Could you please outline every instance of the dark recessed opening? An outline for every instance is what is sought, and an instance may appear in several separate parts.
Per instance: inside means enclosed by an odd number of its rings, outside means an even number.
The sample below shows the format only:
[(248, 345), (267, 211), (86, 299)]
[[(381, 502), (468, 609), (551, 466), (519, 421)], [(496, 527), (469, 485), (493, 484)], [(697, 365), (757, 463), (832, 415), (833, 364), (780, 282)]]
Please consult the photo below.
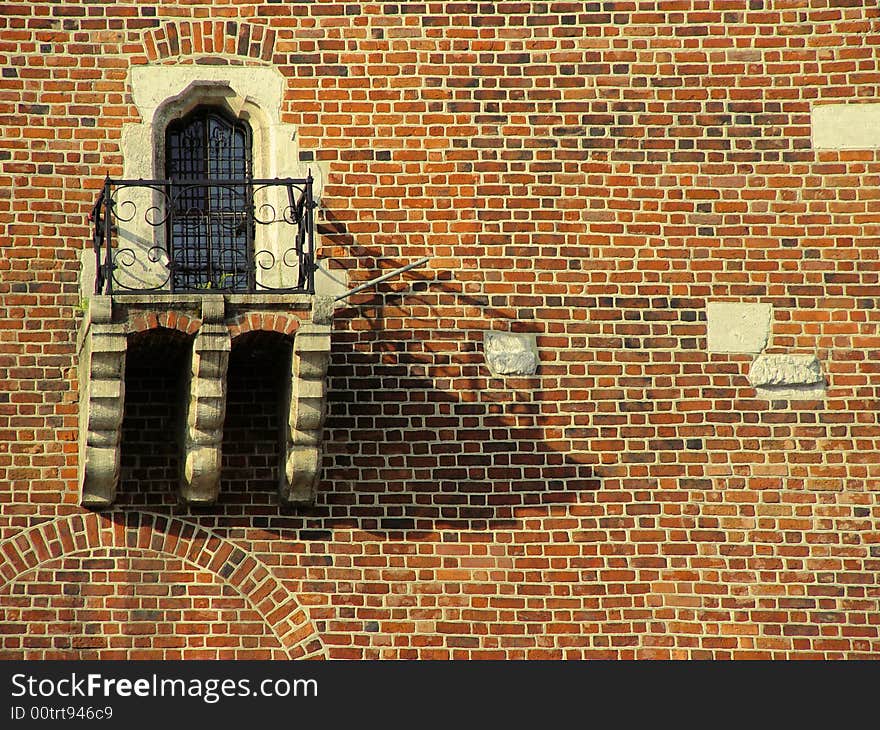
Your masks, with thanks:
[(185, 375), (190, 366), (192, 338), (176, 330), (158, 328), (131, 335), (128, 340), (125, 373), (125, 403), (121, 443), (121, 474), (116, 501), (117, 505), (177, 504), (181, 451), (182, 410), (188, 398), (184, 391)]
[(257, 331), (244, 334), (233, 342), (227, 377), (227, 403), (224, 430), (220, 501), (251, 505), (265, 505), (277, 510), (277, 495), (283, 431), (286, 423), (286, 395), (289, 379), (292, 345), (290, 338), (277, 333)]

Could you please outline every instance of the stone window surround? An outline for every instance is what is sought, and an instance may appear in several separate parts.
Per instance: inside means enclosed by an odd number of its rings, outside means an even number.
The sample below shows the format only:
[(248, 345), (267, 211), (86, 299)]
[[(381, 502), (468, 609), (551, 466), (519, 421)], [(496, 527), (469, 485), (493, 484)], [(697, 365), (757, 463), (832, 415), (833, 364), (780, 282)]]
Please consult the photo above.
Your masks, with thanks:
[[(140, 114), (142, 122), (124, 125), (122, 132), (123, 178), (164, 178), (164, 133), (168, 123), (183, 116), (199, 105), (222, 107), (234, 117), (248, 122), (253, 133), (254, 177), (305, 177), (306, 170), (299, 168), (296, 127), (279, 121), (284, 79), (278, 70), (270, 67), (194, 65), (146, 65), (132, 67), (129, 77), (132, 99)], [(319, 198), (322, 175), (318, 174), (316, 163), (312, 163), (316, 180), (315, 199)]]
[[(276, 68), (269, 66), (254, 66), (191, 64), (149, 64), (130, 68), (128, 82), (132, 99), (142, 121), (123, 125), (120, 147), (123, 159), (123, 179), (162, 179), (164, 175), (164, 133), (169, 122), (181, 117), (199, 105), (215, 106), (224, 109), (236, 119), (242, 119), (251, 126), (254, 174), (258, 178), (303, 178), (310, 172), (314, 178), (313, 199), (320, 203), (324, 181), (327, 176), (326, 164), (314, 160), (307, 167), (300, 165), (297, 128), (281, 121), (281, 107), (286, 80)], [(331, 270), (316, 260), (315, 288), (317, 295), (338, 296), (349, 290), (346, 271), (337, 269)], [(128, 245), (142, 245), (141, 260), (147, 260), (146, 250), (165, 234), (161, 229), (144, 225), (129, 232)], [(81, 297), (90, 297), (96, 273), (94, 253), (87, 248), (82, 254)], [(142, 200), (138, 204), (149, 208), (149, 201)]]

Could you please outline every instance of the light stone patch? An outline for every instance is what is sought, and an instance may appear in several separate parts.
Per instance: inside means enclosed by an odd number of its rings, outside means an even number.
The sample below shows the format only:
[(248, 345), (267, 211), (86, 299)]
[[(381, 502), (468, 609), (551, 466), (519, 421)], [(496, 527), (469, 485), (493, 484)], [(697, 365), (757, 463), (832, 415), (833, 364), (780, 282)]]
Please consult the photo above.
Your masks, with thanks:
[(864, 150), (880, 148), (880, 103), (864, 103), (860, 104), (824, 104), (815, 106), (811, 111), (812, 143), (815, 150), (846, 150), (859, 149)]
[(519, 375), (527, 376), (536, 374), (539, 361), (538, 352), (534, 335), (496, 332), (486, 332), (484, 338), (484, 352), (487, 364), (492, 375), (497, 376)]
[(772, 315), (772, 305), (760, 303), (710, 302), (707, 305), (707, 345), (709, 353), (760, 353), (766, 346), (770, 335)]

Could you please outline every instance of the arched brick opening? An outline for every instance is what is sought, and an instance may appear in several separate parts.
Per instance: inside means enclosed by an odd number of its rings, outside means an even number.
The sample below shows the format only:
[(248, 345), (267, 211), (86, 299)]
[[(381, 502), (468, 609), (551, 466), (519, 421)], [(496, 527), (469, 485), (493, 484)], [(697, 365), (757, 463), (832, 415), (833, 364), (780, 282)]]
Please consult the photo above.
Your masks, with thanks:
[(125, 407), (121, 430), (120, 459), (120, 478), (116, 494), (116, 504), (144, 507), (177, 504), (181, 464), (181, 445), (184, 414), (182, 409), (188, 398), (186, 392), (186, 374), (190, 367), (192, 338), (180, 330), (160, 326), (150, 329), (136, 331), (128, 336), (125, 376)]
[(143, 45), (148, 61), (155, 62), (184, 56), (219, 55), (236, 56), (244, 60), (267, 62), (272, 60), (276, 32), (268, 27), (245, 22), (215, 20), (195, 21), (168, 21), (158, 28), (147, 31), (143, 37)]
[(227, 395), (223, 442), (223, 460), (221, 478), (221, 499), (237, 501), (244, 505), (276, 505), (280, 466), (285, 452), (283, 443), (286, 421), (289, 416), (289, 395), (291, 364), (292, 338), (276, 330), (248, 330), (233, 340), (227, 375)]
[[(157, 658), (152, 652), (162, 650), (166, 659), (188, 649), (187, 657), (261, 658), (266, 652), (277, 658), (323, 658), (326, 652), (305, 610), (257, 557), (214, 533), (191, 522), (174, 517), (143, 512), (81, 513), (41, 524), (0, 543), (0, 594), (4, 608), (0, 624), (1, 654), (22, 657), (21, 633), (36, 637), (29, 650), (33, 658)], [(118, 625), (114, 642), (99, 643), (89, 631), (100, 631), (115, 611)], [(202, 637), (193, 647), (172, 639), (175, 633), (188, 637)], [(241, 621), (229, 623), (229, 610), (237, 611)], [(195, 626), (198, 621), (215, 630), (213, 634)], [(204, 636), (219, 638), (205, 647)]]

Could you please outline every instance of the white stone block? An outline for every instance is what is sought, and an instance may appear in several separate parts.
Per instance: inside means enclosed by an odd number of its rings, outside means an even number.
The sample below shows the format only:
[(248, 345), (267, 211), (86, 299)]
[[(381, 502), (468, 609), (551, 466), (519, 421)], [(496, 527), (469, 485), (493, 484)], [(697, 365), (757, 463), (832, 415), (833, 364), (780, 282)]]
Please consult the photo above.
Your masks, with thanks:
[(843, 150), (860, 149), (864, 150), (880, 148), (880, 103), (863, 103), (859, 104), (823, 104), (815, 106), (811, 111), (812, 141), (815, 150)]
[(770, 336), (772, 315), (772, 308), (770, 304), (727, 302), (709, 302), (707, 306), (707, 345), (709, 353), (759, 353), (764, 349)]

